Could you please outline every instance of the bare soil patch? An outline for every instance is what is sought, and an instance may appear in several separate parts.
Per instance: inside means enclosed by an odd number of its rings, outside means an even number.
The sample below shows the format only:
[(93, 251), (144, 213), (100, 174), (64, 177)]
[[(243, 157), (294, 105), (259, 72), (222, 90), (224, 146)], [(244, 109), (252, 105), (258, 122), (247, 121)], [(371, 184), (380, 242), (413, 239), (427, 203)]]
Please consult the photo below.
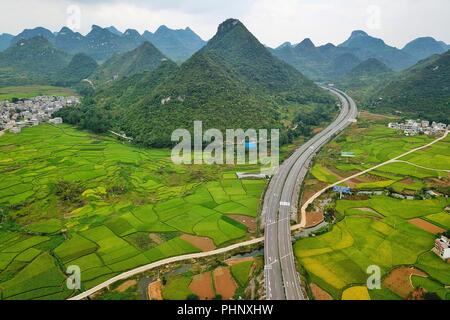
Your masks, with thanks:
[(359, 177), (359, 178), (361, 182), (375, 182), (388, 180), (386, 178), (379, 176), (368, 173), (369, 174), (364, 174), (364, 175)]
[(405, 299), (407, 299), (415, 289), (412, 284), (411, 277), (416, 276), (427, 277), (427, 274), (417, 269), (413, 268), (404, 267), (400, 267), (392, 271), (383, 281), (383, 285)]
[(425, 295), (427, 291), (423, 288), (416, 288), (411, 294), (409, 298), (409, 300), (423, 300)]
[[(341, 180), (345, 179), (359, 172), (355, 171), (342, 171), (334, 167), (327, 167), (327, 169), (335, 175)], [(359, 179), (357, 178), (354, 179), (357, 181), (359, 181)]]
[(368, 207), (361, 207), (359, 208), (354, 208), (361, 211), (373, 213), (376, 214), (380, 214), (373, 209)]
[(303, 204), (318, 192), (327, 186), (327, 184), (319, 181), (315, 179), (309, 179), (305, 181), (304, 188), (303, 193), (302, 191), (301, 202), (299, 203)]
[(318, 225), (324, 221), (324, 216), (323, 212), (308, 212), (306, 216), (306, 228), (310, 228), (314, 227)]
[(420, 228), (421, 229), (433, 234), (440, 234), (446, 231), (446, 230), (435, 225), (424, 220), (419, 218), (417, 218), (409, 220), (409, 224), (410, 223)]
[[(439, 179), (435, 178), (430, 178), (426, 180), (430, 185), (434, 185), (444, 187), (450, 187), (450, 179), (448, 178)], [(450, 174), (449, 175), (450, 177)]]
[(150, 233), (149, 236), (150, 240), (157, 244), (162, 244), (164, 241), (159, 234), (154, 233)]
[(318, 127), (320, 128), (315, 128), (313, 131), (314, 134), (317, 134), (321, 132), (322, 130), (323, 132), (323, 128), (322, 128)]
[(221, 267), (214, 270), (214, 281), (216, 292), (217, 294), (221, 295), (223, 300), (228, 300), (232, 299), (238, 286), (235, 282), (233, 278), (229, 268)]
[(365, 111), (361, 111), (359, 115), (360, 118), (370, 120), (376, 120), (374, 121), (380, 120), (393, 119), (395, 119), (395, 117), (386, 115), (375, 114)]
[(137, 281), (135, 280), (128, 280), (116, 288), (115, 291), (122, 293), (126, 291), (130, 288), (136, 285), (137, 283)]
[(192, 281), (189, 287), (190, 290), (202, 300), (210, 300), (214, 298), (215, 296), (213, 285), (211, 272), (207, 272), (199, 275), (194, 276)]
[(248, 232), (253, 233), (255, 233), (257, 230), (257, 223), (255, 218), (247, 217), (249, 216), (237, 215), (229, 215), (230, 218), (243, 224), (248, 227)]
[(333, 298), (330, 294), (314, 283), (310, 283), (310, 288), (312, 292), (315, 299), (316, 300), (324, 301), (327, 300), (333, 300)]
[(198, 248), (204, 252), (213, 251), (216, 247), (211, 239), (206, 237), (202, 237), (185, 234), (181, 236), (181, 240), (182, 239), (189, 243)]
[(225, 261), (226, 264), (230, 266), (236, 265), (241, 263), (253, 261), (256, 260), (252, 257), (247, 257), (245, 258), (241, 258), (229, 259)]
[(162, 292), (163, 284), (162, 286), (162, 281), (158, 280), (149, 284), (148, 289), (148, 296), (149, 300), (163, 300)]
[(405, 179), (398, 181), (401, 183), (407, 185), (411, 185), (415, 183), (415, 181), (411, 178), (405, 178)]

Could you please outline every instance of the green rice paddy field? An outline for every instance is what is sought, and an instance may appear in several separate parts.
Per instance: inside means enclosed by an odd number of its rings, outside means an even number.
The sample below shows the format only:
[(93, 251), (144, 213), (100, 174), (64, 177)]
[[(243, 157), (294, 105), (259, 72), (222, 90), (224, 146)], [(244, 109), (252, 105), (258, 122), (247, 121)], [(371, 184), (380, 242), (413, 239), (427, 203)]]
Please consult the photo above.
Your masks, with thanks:
[(227, 215), (234, 214), (256, 217), (266, 181), (239, 181), (234, 172), (259, 170), (255, 167), (176, 166), (171, 163), (169, 150), (142, 149), (122, 144), (111, 138), (101, 137), (76, 130), (66, 125), (60, 126), (41, 125), (23, 130), (20, 135), (7, 134), (0, 138), (0, 295), (1, 299), (66, 299), (76, 293), (66, 290), (66, 267), (74, 265), (81, 267), (82, 289), (90, 288), (124, 271), (168, 257), (201, 251), (180, 237), (185, 234), (211, 238), (217, 247), (248, 237), (247, 228)]
[[(442, 214), (449, 215), (443, 212), (445, 207), (449, 205), (450, 201), (442, 198), (430, 200), (398, 200), (383, 196), (378, 196), (365, 200), (356, 201), (348, 200), (338, 200), (336, 209), (340, 214), (345, 214), (345, 218), (333, 227), (332, 231), (314, 238), (302, 239), (295, 244), (294, 250), (299, 263), (307, 270), (311, 281), (317, 284), (327, 291), (336, 299), (340, 299), (343, 290), (350, 286), (357, 285), (364, 285), (368, 277), (366, 271), (369, 266), (376, 265), (381, 268), (383, 276), (387, 275), (394, 267), (403, 265), (414, 266), (426, 272), (432, 280), (438, 283), (443, 287), (450, 284), (450, 265), (443, 261), (430, 251), (434, 244), (435, 235), (427, 232), (411, 224), (408, 220), (414, 218), (427, 218)], [(396, 295), (386, 288), (382, 290), (369, 290), (372, 299), (389, 299)], [(367, 212), (368, 207), (376, 213)], [(450, 228), (442, 223), (441, 227)]]
[(70, 96), (77, 95), (72, 89), (66, 88), (50, 86), (34, 85), (29, 86), (3, 87), (0, 88), (0, 101), (9, 100), (16, 98), (30, 98), (43, 95), (51, 96), (55, 95), (56, 96)]
[[(313, 238), (299, 240), (294, 248), (298, 262), (306, 270), (310, 282), (314, 282), (331, 294), (336, 299), (340, 299), (344, 290), (349, 287), (366, 284), (368, 276), (366, 269), (372, 265), (380, 266), (384, 278), (394, 267), (405, 266), (413, 266), (427, 273), (430, 277), (413, 279), (414, 285), (430, 290), (439, 289), (437, 293), (442, 298), (450, 299), (450, 290), (443, 288), (450, 285), (450, 264), (444, 262), (431, 251), (434, 245), (435, 235), (417, 227), (408, 221), (414, 218), (420, 218), (446, 230), (450, 229), (450, 214), (444, 210), (450, 205), (450, 201), (444, 197), (426, 200), (400, 200), (385, 196), (373, 196), (364, 200), (337, 200), (336, 211), (345, 218), (334, 226), (330, 232)], [(312, 178), (328, 184), (335, 183), (345, 177), (386, 161), (410, 150), (431, 142), (434, 138), (424, 136), (406, 137), (381, 125), (375, 125), (365, 129), (350, 129), (326, 146), (319, 156), (312, 172)], [(397, 163), (382, 167), (367, 175), (360, 177), (360, 181), (353, 181), (353, 188), (364, 190), (391, 188), (395, 191), (415, 193), (437, 181), (448, 183), (449, 173), (441, 170), (450, 169), (450, 139), (448, 138), (431, 147), (400, 159), (433, 170), (423, 169), (407, 163)], [(386, 287), (381, 290), (369, 290), (371, 299), (401, 299)], [(342, 151), (354, 152), (355, 157), (349, 158), (339, 157)]]
[[(319, 181), (331, 184), (341, 180), (346, 177), (374, 166), (396, 157), (408, 151), (432, 142), (435, 138), (424, 136), (407, 137), (382, 125), (376, 125), (371, 128), (358, 133), (358, 131), (348, 131), (324, 148), (312, 170), (312, 175)], [(367, 175), (361, 177), (356, 186), (360, 190), (381, 189), (389, 187), (398, 192), (407, 191), (416, 192), (427, 186), (423, 179), (432, 179), (442, 177), (448, 178), (449, 174), (444, 170), (450, 170), (450, 136), (444, 140), (437, 143), (431, 147), (406, 156), (400, 159), (405, 162), (394, 163), (378, 168)], [(340, 156), (340, 152), (353, 152), (356, 157), (344, 158)]]

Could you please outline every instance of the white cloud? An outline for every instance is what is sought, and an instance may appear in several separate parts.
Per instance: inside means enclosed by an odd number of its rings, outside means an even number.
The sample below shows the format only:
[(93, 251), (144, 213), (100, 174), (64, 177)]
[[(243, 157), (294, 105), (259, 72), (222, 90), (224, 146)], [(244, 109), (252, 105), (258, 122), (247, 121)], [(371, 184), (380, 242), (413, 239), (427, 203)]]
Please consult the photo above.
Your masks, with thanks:
[(413, 38), (428, 35), (450, 43), (450, 25), (448, 17), (450, 10), (450, 1), (446, 0), (284, 0), (242, 0), (233, 2), (220, 0), (64, 0), (2, 0), (0, 4), (2, 15), (0, 22), (0, 32), (17, 33), (28, 27), (43, 26), (55, 31), (60, 29), (67, 21), (67, 7), (73, 3), (81, 7), (81, 33), (87, 33), (93, 23), (103, 26), (113, 25), (122, 30), (133, 28), (141, 31), (148, 30), (154, 31), (159, 25), (164, 24), (172, 28), (183, 28), (189, 26), (207, 40), (214, 34), (218, 24), (227, 18), (232, 17), (241, 19), (254, 34), (265, 44), (275, 46), (285, 41), (298, 42), (309, 36), (317, 45), (328, 42), (339, 43), (346, 39), (352, 30), (363, 29), (373, 35), (385, 39), (387, 43), (398, 46), (402, 46)]

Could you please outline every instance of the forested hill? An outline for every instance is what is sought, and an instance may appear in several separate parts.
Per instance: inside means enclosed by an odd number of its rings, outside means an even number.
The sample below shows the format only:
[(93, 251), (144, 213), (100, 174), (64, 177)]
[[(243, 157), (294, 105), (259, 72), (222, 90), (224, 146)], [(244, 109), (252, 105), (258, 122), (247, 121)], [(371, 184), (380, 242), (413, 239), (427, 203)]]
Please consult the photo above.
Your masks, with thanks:
[(134, 50), (122, 54), (118, 54), (109, 59), (96, 70), (90, 78), (96, 83), (104, 84), (104, 83), (109, 82), (121, 77), (130, 76), (147, 71), (154, 71), (163, 61), (168, 59), (154, 46), (150, 42), (145, 42)]
[[(69, 120), (86, 128), (96, 129), (93, 119), (99, 119), (102, 123), (101, 128), (111, 127), (124, 132), (133, 137), (135, 142), (148, 146), (169, 146), (172, 131), (178, 128), (192, 129), (194, 120), (204, 121), (204, 128), (230, 129), (237, 128), (279, 128), (284, 130), (281, 119), (283, 112), (282, 107), (289, 106), (294, 109), (294, 113), (300, 112), (306, 103), (332, 105), (333, 100), (330, 96), (292, 67), (272, 56), (267, 50), (245, 27), (240, 21), (231, 19), (221, 24), (215, 37), (201, 50), (178, 68), (168, 62), (151, 72), (117, 81), (111, 88), (105, 89), (88, 99), (78, 111), (78, 117), (72, 112)], [(129, 98), (118, 98), (117, 92)]]
[(450, 123), (450, 50), (443, 54), (434, 56), (420, 62), (414, 66), (398, 75), (390, 82), (375, 93), (369, 100), (369, 104), (370, 108), (380, 111), (399, 111), (409, 115), (413, 115), (422, 118)]
[(47, 83), (51, 82), (57, 72), (64, 68), (70, 62), (70, 56), (54, 47), (48, 40), (43, 37), (36, 37), (27, 40), (23, 40), (18, 42), (3, 52), (0, 52), (0, 85), (16, 85), (32, 83)]
[(366, 97), (371, 94), (375, 90), (386, 83), (395, 76), (395, 72), (389, 68), (382, 62), (374, 58), (370, 58), (370, 59), (363, 61), (344, 76), (336, 80), (339, 87), (346, 91), (355, 99), (359, 102), (363, 101), (365, 96)]
[(55, 84), (59, 86), (70, 86), (78, 84), (82, 80), (87, 78), (98, 68), (98, 64), (94, 59), (87, 55), (83, 53), (78, 54), (74, 55), (69, 65), (57, 73), (56, 78)]
[(251, 87), (263, 89), (269, 93), (285, 95), (287, 97), (308, 100), (313, 100), (319, 98), (323, 93), (313, 82), (305, 77), (298, 71), (286, 63), (274, 57), (247, 29), (240, 21), (233, 19), (229, 19), (220, 25), (217, 33), (200, 52), (212, 54), (228, 65), (233, 70)]

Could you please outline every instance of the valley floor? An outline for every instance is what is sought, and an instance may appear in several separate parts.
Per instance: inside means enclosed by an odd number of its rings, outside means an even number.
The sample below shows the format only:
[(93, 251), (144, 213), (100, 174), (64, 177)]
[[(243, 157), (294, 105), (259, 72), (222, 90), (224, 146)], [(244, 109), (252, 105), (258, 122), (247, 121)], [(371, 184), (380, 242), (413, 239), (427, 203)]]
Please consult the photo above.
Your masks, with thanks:
[[(450, 139), (446, 138), (432, 146), (402, 158), (403, 162), (393, 163), (379, 168), (374, 171), (343, 184), (353, 189), (353, 195), (340, 197), (330, 192), (323, 195), (308, 210), (309, 219), (315, 219), (325, 213), (333, 212), (337, 223), (319, 232), (317, 237), (299, 240), (294, 248), (297, 259), (303, 274), (309, 281), (315, 298), (323, 297), (318, 290), (324, 291), (334, 299), (412, 299), (423, 298), (425, 292), (435, 293), (442, 299), (450, 299), (450, 290), (446, 289), (450, 283), (450, 266), (431, 251), (437, 235), (450, 229), (448, 190), (450, 183)], [(427, 136), (407, 137), (386, 128), (383, 119), (376, 121), (363, 116), (360, 123), (347, 130), (324, 149), (317, 159), (309, 178), (305, 183), (302, 202), (306, 201), (313, 194), (325, 186), (331, 184), (432, 141)], [(382, 290), (367, 290), (366, 283), (368, 277), (367, 270), (371, 265), (380, 267), (382, 274)], [(346, 152), (352, 153), (355, 157), (344, 157)]]
[(171, 163), (169, 150), (142, 149), (119, 143), (114, 139), (82, 132), (65, 125), (59, 126), (43, 125), (25, 129), (19, 135), (7, 134), (0, 139), (0, 217), (3, 225), (0, 231), (0, 290), (2, 299), (66, 299), (78, 293), (67, 290), (65, 270), (70, 266), (80, 266), (83, 290), (90, 288), (124, 271), (168, 257), (208, 250), (253, 237), (256, 230), (249, 230), (249, 226), (255, 219), (259, 209), (260, 199), (266, 184), (265, 180), (241, 181), (236, 178), (236, 171), (257, 171), (258, 167), (176, 166)]
[(39, 96), (72, 96), (76, 95), (75, 91), (68, 88), (58, 87), (53, 86), (35, 85), (28, 86), (23, 86), (1, 87), (0, 90), (0, 101), (9, 100), (9, 101), (14, 98), (25, 99), (34, 97)]

